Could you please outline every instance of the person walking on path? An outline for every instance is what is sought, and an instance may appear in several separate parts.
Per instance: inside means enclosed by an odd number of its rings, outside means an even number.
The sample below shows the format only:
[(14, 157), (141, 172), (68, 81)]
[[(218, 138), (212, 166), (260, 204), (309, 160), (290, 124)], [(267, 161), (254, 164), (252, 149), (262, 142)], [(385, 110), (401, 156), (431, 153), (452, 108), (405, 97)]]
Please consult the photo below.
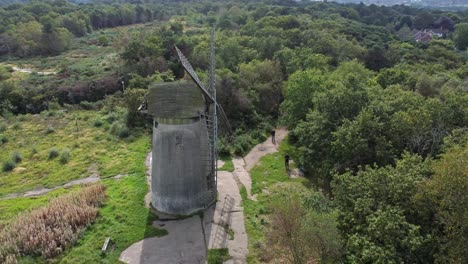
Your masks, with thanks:
[(290, 158), (288, 154), (286, 154), (284, 158), (285, 160), (285, 167), (286, 171), (288, 174), (289, 176), (290, 171), (289, 162)]
[(276, 132), (274, 128), (271, 132), (272, 142), (274, 144), (276, 144), (276, 137), (275, 139)]

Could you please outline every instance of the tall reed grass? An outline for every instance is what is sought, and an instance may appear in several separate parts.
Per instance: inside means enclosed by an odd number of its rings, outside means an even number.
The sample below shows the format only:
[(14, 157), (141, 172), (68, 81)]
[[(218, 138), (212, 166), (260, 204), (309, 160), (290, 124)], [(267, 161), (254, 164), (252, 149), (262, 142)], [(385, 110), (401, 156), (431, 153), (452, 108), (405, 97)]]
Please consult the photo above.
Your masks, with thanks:
[(54, 257), (58, 255), (77, 240), (81, 232), (95, 220), (98, 215), (99, 207), (105, 198), (105, 189), (103, 185), (98, 184), (85, 187), (79, 191), (68, 194), (57, 198), (53, 200), (46, 206), (20, 215), (12, 222), (0, 230), (0, 263), (4, 263), (8, 264), (17, 263), (17, 258), (24, 255), (33, 256), (40, 256), (46, 259)]

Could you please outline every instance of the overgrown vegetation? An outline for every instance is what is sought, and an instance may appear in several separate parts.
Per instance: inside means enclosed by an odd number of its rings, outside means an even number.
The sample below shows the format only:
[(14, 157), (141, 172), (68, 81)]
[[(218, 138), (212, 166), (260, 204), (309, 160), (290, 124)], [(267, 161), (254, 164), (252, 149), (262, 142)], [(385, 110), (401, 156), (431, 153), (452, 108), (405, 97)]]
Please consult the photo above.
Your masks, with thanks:
[(210, 249), (208, 250), (207, 263), (210, 264), (221, 264), (230, 259), (229, 253), (227, 248), (222, 248), (220, 249)]
[(19, 216), (11, 223), (0, 231), (0, 261), (3, 263), (16, 263), (17, 258), (22, 255), (37, 256), (44, 258), (51, 258), (60, 254), (74, 242), (76, 241), (80, 233), (96, 219), (99, 210), (98, 208), (105, 198), (105, 189), (103, 185), (93, 185), (51, 201), (48, 205), (44, 207)]

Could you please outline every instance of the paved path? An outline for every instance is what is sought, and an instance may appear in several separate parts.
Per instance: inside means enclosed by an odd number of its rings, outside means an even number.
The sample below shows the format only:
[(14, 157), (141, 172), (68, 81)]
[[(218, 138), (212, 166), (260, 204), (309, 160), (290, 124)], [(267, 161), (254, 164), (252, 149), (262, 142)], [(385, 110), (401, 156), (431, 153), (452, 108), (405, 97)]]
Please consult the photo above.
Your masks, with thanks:
[(282, 128), (276, 129), (276, 144), (273, 144), (272, 141), (271, 136), (264, 142), (255, 146), (244, 158), (239, 157), (233, 158), (234, 170), (234, 176), (236, 176), (239, 182), (246, 187), (248, 198), (255, 200), (255, 198), (251, 194), (251, 187), (252, 183), (249, 171), (259, 162), (260, 158), (268, 154), (274, 153), (278, 151), (279, 144), (284, 140), (288, 133), (286, 129)]
[[(250, 197), (251, 180), (248, 172), (259, 160), (263, 156), (277, 151), (277, 145), (273, 145), (269, 137), (265, 142), (256, 146), (245, 158), (233, 158), (235, 172), (218, 171), (218, 202), (204, 212), (203, 217), (197, 215), (181, 220), (155, 221), (153, 225), (168, 230), (168, 235), (159, 238), (155, 237), (142, 240), (132, 245), (121, 253), (119, 260), (129, 264), (185, 263), (206, 263), (207, 249), (222, 248), (228, 248), (231, 259), (224, 263), (239, 264), (246, 263), (248, 252), (248, 239), (246, 234), (242, 204), (239, 187), (245, 184)], [(286, 130), (280, 129), (276, 131), (278, 145), (287, 134)], [(151, 153), (146, 160), (148, 181), (150, 182)], [(222, 162), (218, 162), (218, 168), (222, 166)], [(232, 238), (229, 233), (230, 229), (233, 234)], [(147, 204), (150, 196), (147, 196)]]
[(33, 69), (27, 68), (21, 68), (14, 66), (11, 68), (15, 71), (25, 73), (32, 73), (34, 72), (40, 75), (50, 75), (55, 74), (58, 72), (52, 71), (34, 71)]
[[(87, 171), (92, 174), (85, 178), (74, 180), (64, 183), (64, 184), (49, 188), (38, 188), (33, 190), (25, 191), (27, 192), (12, 193), (0, 198), (0, 200), (7, 200), (22, 197), (30, 197), (41, 196), (60, 188), (67, 188), (72, 187), (78, 185), (94, 183), (98, 182), (102, 179), (93, 165)], [(128, 176), (128, 174), (119, 174), (108, 178), (119, 179), (123, 177)]]

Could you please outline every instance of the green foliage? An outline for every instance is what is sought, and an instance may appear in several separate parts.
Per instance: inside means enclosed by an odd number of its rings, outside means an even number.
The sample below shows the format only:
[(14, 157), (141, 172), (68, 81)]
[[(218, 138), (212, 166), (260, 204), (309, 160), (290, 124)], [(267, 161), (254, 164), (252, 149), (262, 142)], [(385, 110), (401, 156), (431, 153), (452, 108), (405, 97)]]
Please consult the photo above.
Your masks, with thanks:
[(7, 123), (2, 122), (1, 124), (0, 122), (0, 133), (3, 132), (5, 132), (8, 128), (8, 127)]
[(130, 131), (128, 127), (124, 126), (122, 126), (118, 131), (118, 137), (124, 139), (122, 138), (126, 138), (130, 136)]
[(269, 232), (269, 243), (272, 247), (277, 244), (286, 250), (277, 255), (285, 254), (291, 258), (293, 263), (307, 263), (312, 259), (319, 260), (325, 263), (334, 263), (340, 260), (342, 253), (341, 239), (337, 229), (336, 215), (319, 213), (313, 210), (308, 210), (303, 204), (300, 194), (293, 188), (289, 189), (285, 188), (276, 193), (273, 197), (270, 205), (272, 213), (271, 218), (271, 225), (275, 228), (271, 228)]
[[(138, 109), (141, 104), (146, 93), (146, 89), (127, 89), (124, 93), (124, 100), (127, 110), (127, 118), (126, 123), (128, 127), (133, 127), (142, 121), (142, 117), (143, 116), (138, 113)], [(119, 134), (120, 136), (120, 131)]]
[(101, 127), (103, 124), (102, 120), (98, 119), (96, 119), (95, 121), (94, 119), (93, 126), (96, 127)]
[(0, 146), (7, 143), (8, 142), (8, 138), (4, 135), (0, 134)]
[(379, 168), (367, 167), (361, 170), (355, 175), (348, 173), (336, 176), (334, 183), (334, 189), (335, 201), (339, 209), (339, 228), (346, 241), (347, 257), (350, 262), (359, 261), (364, 263), (387, 262), (412, 262), (417, 261), (432, 262), (432, 256), (427, 253), (430, 249), (431, 237), (429, 231), (421, 228), (428, 216), (414, 205), (414, 197), (420, 183), (424, 182), (430, 174), (429, 162), (423, 161), (421, 157), (405, 154), (402, 159), (397, 161), (395, 167), (390, 166)]
[(438, 246), (438, 252), (435, 257), (436, 262), (442, 263), (446, 262), (455, 263), (455, 262), (462, 263), (468, 261), (465, 250), (468, 239), (465, 234), (468, 232), (468, 224), (466, 220), (466, 204), (468, 204), (468, 198), (466, 194), (468, 191), (467, 183), (468, 179), (467, 172), (468, 149), (465, 140), (465, 145), (456, 145), (449, 149), (442, 155), (441, 159), (435, 162), (433, 166), (434, 174), (432, 178), (419, 188), (418, 193), (421, 208), (435, 212), (435, 223), (432, 224), (433, 233)]
[(7, 172), (11, 171), (16, 167), (16, 163), (15, 162), (10, 160), (11, 161), (5, 161), (3, 164), (3, 168), (2, 166), (3, 172)]
[(223, 248), (219, 249), (210, 249), (208, 250), (207, 263), (210, 264), (221, 264), (230, 259), (231, 258), (230, 256), (227, 248)]
[(60, 162), (61, 164), (65, 164), (69, 162), (70, 156), (70, 150), (66, 149), (63, 149), (60, 154)]
[(11, 76), (10, 72), (7, 67), (6, 67), (2, 65), (0, 65), (0, 81), (3, 81), (9, 79)]
[(53, 148), (49, 150), (48, 159), (50, 160), (54, 159), (59, 156), (60, 153), (59, 150), (58, 150), (54, 148)]
[(282, 109), (285, 114), (286, 123), (291, 127), (297, 124), (298, 121), (304, 119), (308, 111), (313, 105), (313, 95), (319, 92), (326, 87), (326, 80), (323, 76), (322, 72), (319, 70), (314, 69), (314, 70), (299, 71), (291, 75), (284, 93), (285, 99), (281, 105)]
[(22, 161), (22, 157), (19, 152), (17, 152), (15, 151), (12, 155), (12, 161), (15, 163), (20, 163)]
[(466, 51), (466, 50), (468, 47), (468, 23), (461, 23), (456, 25), (454, 35), (454, 41), (456, 46), (459, 50)]
[(55, 130), (52, 126), (48, 126), (45, 132), (46, 136), (48, 134), (54, 133), (55, 131)]
[(231, 172), (234, 171), (234, 167), (233, 163), (232, 158), (231, 156), (221, 156), (219, 157), (224, 163), (224, 165), (220, 168), (217, 170), (222, 171), (227, 171)]

